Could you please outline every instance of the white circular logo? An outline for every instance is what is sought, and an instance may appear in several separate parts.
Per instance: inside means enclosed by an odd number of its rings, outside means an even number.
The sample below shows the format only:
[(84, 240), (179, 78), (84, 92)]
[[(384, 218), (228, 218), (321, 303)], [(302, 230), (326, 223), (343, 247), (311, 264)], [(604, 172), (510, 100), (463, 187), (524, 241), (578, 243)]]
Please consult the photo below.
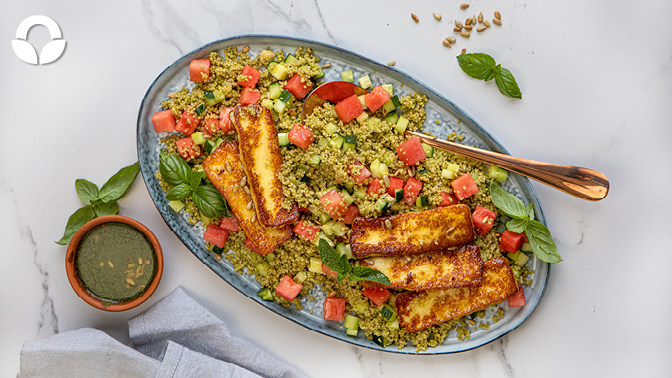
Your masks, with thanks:
[[(66, 41), (62, 39), (61, 30), (55, 21), (47, 16), (39, 15), (34, 15), (23, 20), (17, 28), (16, 39), (12, 41), (12, 46), (15, 53), (21, 60), (29, 64), (42, 65), (50, 63), (58, 59), (63, 53), (65, 49)], [(34, 25), (42, 25), (46, 27), (50, 33), (51, 41), (45, 45), (39, 55), (39, 57), (34, 47), (26, 40), (28, 32)]]

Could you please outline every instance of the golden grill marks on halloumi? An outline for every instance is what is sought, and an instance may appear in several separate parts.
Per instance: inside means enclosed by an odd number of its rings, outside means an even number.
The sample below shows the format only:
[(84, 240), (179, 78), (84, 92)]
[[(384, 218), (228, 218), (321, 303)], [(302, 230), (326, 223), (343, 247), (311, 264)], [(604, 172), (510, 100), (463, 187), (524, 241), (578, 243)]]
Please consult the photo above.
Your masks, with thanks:
[(278, 228), (265, 228), (259, 223), (254, 209), (249, 205), (253, 198), (239, 185), (245, 174), (239, 160), (238, 143), (234, 141), (230, 143), (224, 142), (209, 156), (201, 163), (209, 179), (227, 201), (232, 213), (237, 219), (241, 227), (247, 236), (258, 248), (260, 254), (264, 256), (272, 252), (281, 244), (289, 239), (292, 235), (291, 226), (285, 226)]
[(484, 262), (483, 275), (481, 286), (469, 288), (440, 289), (417, 292), (404, 292), (397, 295), (395, 299), (395, 304), (401, 327), (408, 332), (416, 332), (427, 328), (435, 324), (467, 315), (501, 302), (519, 290), (512, 271), (505, 258), (498, 257)]
[(379, 270), (390, 279), (391, 285), (384, 285), (368, 281), (362, 281), (363, 287), (382, 287), (394, 289), (405, 289), (413, 291), (479, 286), (482, 280), (483, 262), (481, 258), (480, 250), (475, 244), (469, 244), (453, 250), (446, 250), (410, 256), (372, 257), (359, 261), (362, 265)]
[(236, 107), (230, 116), (238, 132), (239, 147), (240, 155), (252, 195), (256, 211), (261, 224), (267, 227), (278, 227), (296, 222), (300, 216), (297, 204), (293, 202), (289, 210), (282, 206), (285, 200), (282, 184), (278, 176), (281, 172), (282, 159), (276, 131), (271, 111), (265, 107), (258, 105), (251, 105), (243, 107)]
[(365, 258), (369, 256), (393, 256), (417, 254), (447, 249), (465, 244), (474, 240), (474, 229), (470, 210), (468, 206), (463, 204), (455, 205), (385, 217), (375, 218), (356, 218), (353, 223), (350, 238), (350, 244), (353, 255), (357, 258)]

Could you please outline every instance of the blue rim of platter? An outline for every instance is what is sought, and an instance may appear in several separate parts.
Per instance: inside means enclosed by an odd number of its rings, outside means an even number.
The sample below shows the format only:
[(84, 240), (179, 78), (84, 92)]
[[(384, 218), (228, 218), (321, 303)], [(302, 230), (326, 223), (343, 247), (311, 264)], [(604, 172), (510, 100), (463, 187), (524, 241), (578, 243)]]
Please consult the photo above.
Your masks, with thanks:
[[(414, 355), (435, 355), (462, 352), (477, 348), (496, 340), (521, 325), (532, 313), (544, 295), (550, 273), (550, 265), (531, 255), (527, 265), (533, 272), (534, 291), (528, 287), (523, 288), (528, 305), (509, 309), (505, 301), (496, 307), (505, 309), (503, 318), (495, 323), (491, 317), (498, 312), (487, 310), (485, 319), (490, 323), (489, 329), (485, 330), (474, 327), (469, 340), (457, 341), (456, 332), (450, 332), (443, 344), (418, 352), (412, 344), (400, 349), (393, 345), (384, 348), (367, 339), (361, 331), (357, 337), (346, 336), (343, 324), (323, 320), (321, 306), (324, 295), (320, 290), (314, 288), (317, 300), (310, 302), (304, 297), (301, 302), (304, 309), (287, 308), (274, 302), (265, 302), (256, 294), (261, 285), (251, 276), (246, 274), (240, 275), (233, 270), (232, 264), (225, 259), (217, 260), (214, 255), (206, 250), (202, 235), (204, 229), (200, 223), (195, 226), (189, 225), (183, 214), (176, 214), (170, 207), (155, 175), (159, 164), (160, 139), (169, 133), (156, 134), (150, 120), (152, 114), (162, 109), (161, 102), (167, 99), (167, 95), (184, 87), (191, 89), (194, 85), (189, 80), (189, 63), (193, 59), (206, 57), (213, 50), (221, 54), (225, 48), (249, 46), (251, 56), (268, 47), (275, 51), (282, 48), (285, 53), (292, 52), (298, 47), (310, 47), (321, 60), (321, 64), (331, 63), (332, 67), (325, 72), (324, 82), (340, 80), (340, 72), (335, 69), (341, 66), (353, 70), (355, 78), (369, 73), (374, 86), (380, 84), (394, 84), (395, 91), (401, 90), (403, 94), (417, 92), (428, 96), (427, 113), (424, 129), (445, 138), (448, 133), (455, 132), (465, 137), (463, 143), (506, 154), (507, 150), (492, 136), (460, 108), (421, 82), (398, 70), (342, 48), (325, 43), (299, 38), (269, 35), (240, 35), (211, 42), (181, 57), (165, 69), (152, 83), (143, 98), (139, 111), (137, 125), (137, 146), (142, 175), (153, 202), (168, 226), (195, 256), (239, 292), (264, 307), (306, 328), (348, 343), (371, 349), (387, 352)], [(536, 219), (545, 224), (545, 220), (540, 202), (529, 180), (515, 173), (510, 173), (509, 178), (503, 187), (527, 203), (533, 203)], [(440, 119), (440, 124), (430, 121)]]

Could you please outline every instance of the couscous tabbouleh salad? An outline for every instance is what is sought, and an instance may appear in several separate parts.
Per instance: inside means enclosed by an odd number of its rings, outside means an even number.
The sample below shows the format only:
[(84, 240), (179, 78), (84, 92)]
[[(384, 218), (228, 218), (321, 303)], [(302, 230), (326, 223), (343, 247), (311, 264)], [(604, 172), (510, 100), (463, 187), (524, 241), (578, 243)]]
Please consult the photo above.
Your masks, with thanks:
[[(502, 195), (497, 184), (508, 179), (505, 170), (425, 145), (416, 137), (405, 136), (405, 131), (422, 131), (427, 97), (418, 93), (396, 96), (393, 85), (372, 86), (368, 74), (358, 81), (370, 93), (354, 95), (336, 104), (325, 102), (300, 123), (303, 101), (325, 74), (311, 48), (297, 48), (293, 55), (267, 49), (253, 57), (231, 46), (220, 55), (215, 52), (191, 62), (190, 77), (196, 86), (171, 93), (151, 119), (163, 145), (157, 177), (174, 211), (183, 212), (191, 224), (203, 223), (206, 246), (218, 259), (227, 258), (239, 274), (253, 274), (262, 287), (258, 294), (262, 299), (301, 309), (300, 297), (316, 300), (310, 290), (318, 286), (326, 295), (323, 308), (325, 321), (343, 322), (345, 333), (354, 337), (360, 332), (381, 346), (413, 344), (418, 351), (441, 345), (452, 330), (460, 340), (468, 339), (473, 328), (487, 329), (486, 309), (507, 299), (510, 307), (526, 305), (521, 285), (531, 285), (527, 253), (533, 249), (522, 229), (515, 233), (507, 228), (509, 210), (494, 202)], [(504, 309), (492, 307), (494, 323), (503, 317)], [(351, 70), (340, 74), (345, 81), (355, 81)], [(462, 140), (454, 132), (447, 139)]]

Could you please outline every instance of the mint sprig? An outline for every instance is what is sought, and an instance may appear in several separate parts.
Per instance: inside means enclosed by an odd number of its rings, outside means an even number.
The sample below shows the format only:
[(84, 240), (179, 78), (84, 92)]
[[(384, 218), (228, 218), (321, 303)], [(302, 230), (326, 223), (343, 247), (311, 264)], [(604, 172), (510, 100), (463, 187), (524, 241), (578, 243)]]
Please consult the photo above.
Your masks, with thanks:
[(372, 281), (386, 285), (390, 285), (391, 283), (388, 277), (378, 270), (361, 266), (352, 267), (346, 255), (341, 255), (324, 239), (320, 239), (318, 247), (322, 262), (329, 268), (333, 270), (337, 273), (337, 281), (339, 282), (347, 276), (350, 281)]
[(498, 65), (492, 57), (487, 54), (481, 53), (473, 53), (469, 54), (461, 54), (457, 56), (458, 62), (463, 71), (471, 77), (480, 80), (488, 81), (495, 79), (496, 84), (501, 93), (508, 97), (522, 99), (522, 94), (513, 75), (509, 70)]
[(526, 207), (521, 200), (506, 191), (492, 181), (490, 182), (490, 195), (495, 205), (505, 214), (511, 218), (506, 224), (508, 230), (518, 233), (525, 232), (532, 248), (533, 253), (541, 260), (550, 263), (557, 263), (562, 261), (560, 254), (548, 228), (538, 221), (534, 220), (534, 208), (532, 204)]
[(114, 175), (99, 189), (96, 184), (84, 179), (77, 179), (75, 182), (75, 188), (79, 198), (86, 206), (79, 209), (68, 218), (63, 237), (55, 243), (61, 245), (67, 245), (76, 231), (80, 229), (84, 224), (97, 217), (108, 215), (114, 215), (119, 213), (119, 208), (116, 202), (125, 195), (129, 187), (135, 179), (140, 170), (139, 163), (137, 162), (129, 166), (123, 168)]

